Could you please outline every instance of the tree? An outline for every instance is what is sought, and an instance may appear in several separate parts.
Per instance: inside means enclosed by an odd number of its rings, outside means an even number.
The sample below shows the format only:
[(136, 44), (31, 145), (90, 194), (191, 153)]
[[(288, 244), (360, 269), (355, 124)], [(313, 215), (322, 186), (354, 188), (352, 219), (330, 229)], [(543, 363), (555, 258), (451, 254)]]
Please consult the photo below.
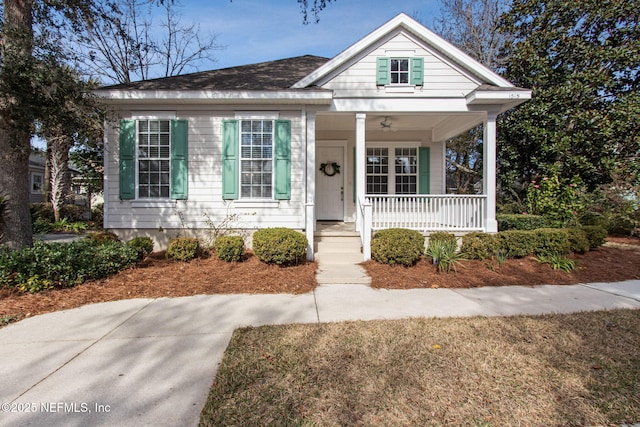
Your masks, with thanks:
[(636, 2), (624, 2), (612, 0), (586, 0), (578, 2), (566, 0), (518, 0), (506, 16), (501, 28), (510, 37), (505, 49), (507, 78), (518, 85), (533, 89), (533, 99), (505, 116), (501, 122), (499, 161), (503, 167), (499, 177), (503, 185), (524, 187), (529, 181), (558, 168), (563, 179), (578, 177), (592, 190), (622, 174), (637, 186), (640, 178), (637, 161), (640, 150), (640, 28), (638, 21), (640, 10)]
[[(498, 32), (500, 17), (509, 7), (509, 0), (439, 0), (440, 16), (434, 23), (434, 29), (446, 39), (485, 66), (498, 72), (503, 67), (504, 61), (500, 53), (505, 43), (505, 35)], [(446, 158), (446, 163), (448, 187), (455, 188), (458, 193), (475, 193), (482, 178), (483, 127), (479, 126), (447, 141)]]
[[(168, 2), (156, 5), (146, 0), (127, 0), (123, 2), (107, 2), (101, 6), (102, 11), (85, 31), (78, 35), (78, 44), (82, 47), (79, 57), (86, 74), (99, 77), (106, 82), (127, 83), (137, 80), (177, 75), (189, 70), (196, 70), (203, 60), (214, 61), (213, 51), (224, 48), (217, 43), (215, 34), (204, 34), (200, 31), (199, 24), (183, 24), (173, 2)], [(153, 12), (159, 7), (163, 10), (162, 22), (158, 25), (158, 18)]]

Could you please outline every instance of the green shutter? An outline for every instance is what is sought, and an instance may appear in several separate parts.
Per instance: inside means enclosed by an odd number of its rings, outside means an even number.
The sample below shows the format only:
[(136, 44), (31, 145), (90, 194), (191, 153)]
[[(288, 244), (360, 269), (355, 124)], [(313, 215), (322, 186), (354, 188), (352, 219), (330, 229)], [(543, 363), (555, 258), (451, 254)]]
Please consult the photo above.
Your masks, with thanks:
[(222, 195), (223, 199), (238, 199), (239, 161), (239, 124), (237, 120), (229, 120), (223, 122), (223, 141), (222, 164)]
[(171, 120), (171, 156), (170, 160), (171, 182), (171, 199), (184, 200), (188, 198), (188, 122), (185, 120)]
[(430, 147), (419, 147), (419, 163), (418, 167), (419, 181), (418, 185), (419, 189), (419, 194), (430, 194)]
[(119, 195), (121, 200), (129, 200), (135, 198), (135, 146), (136, 142), (135, 133), (136, 126), (134, 120), (120, 120), (119, 147)]
[(410, 75), (410, 83), (414, 85), (421, 86), (423, 85), (424, 77), (424, 58), (420, 57), (411, 58)]
[(275, 136), (274, 176), (274, 196), (276, 200), (287, 200), (291, 198), (291, 122), (287, 120), (276, 120), (274, 128)]
[(378, 57), (377, 60), (376, 85), (381, 86), (388, 85), (390, 82), (390, 58), (386, 57)]

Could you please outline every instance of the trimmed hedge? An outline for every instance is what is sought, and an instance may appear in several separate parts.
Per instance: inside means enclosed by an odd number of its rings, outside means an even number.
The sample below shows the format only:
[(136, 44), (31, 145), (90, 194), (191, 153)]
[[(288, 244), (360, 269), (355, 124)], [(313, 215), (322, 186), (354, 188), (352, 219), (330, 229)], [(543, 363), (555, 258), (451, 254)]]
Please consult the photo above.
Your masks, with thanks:
[(568, 236), (570, 248), (570, 251), (574, 253), (584, 254), (590, 250), (590, 242), (587, 233), (584, 229), (576, 227), (568, 228)]
[(519, 214), (498, 214), (496, 217), (499, 231), (518, 230), (532, 230), (545, 227), (546, 225), (544, 217), (539, 215)]
[(198, 257), (200, 253), (200, 248), (199, 241), (195, 238), (183, 237), (173, 239), (169, 242), (166, 254), (167, 258), (175, 259), (175, 260), (187, 262), (192, 260)]
[(466, 234), (462, 238), (462, 243), (460, 251), (466, 259), (471, 259), (484, 260), (492, 258), (499, 251), (499, 245), (497, 235), (480, 232), (474, 232)]
[(565, 255), (569, 254), (571, 251), (571, 247), (569, 239), (569, 233), (567, 229), (543, 228), (539, 229), (533, 230), (535, 246), (534, 254), (538, 255), (547, 256), (556, 254)]
[(245, 250), (244, 247), (244, 241), (242, 237), (237, 235), (235, 236), (221, 236), (216, 239), (214, 244), (214, 248), (217, 258), (223, 261), (230, 262), (238, 262), (243, 260)]
[(453, 233), (443, 232), (434, 232), (429, 234), (428, 238), (429, 246), (433, 242), (438, 242), (441, 244), (452, 244), (457, 247), (457, 239)]
[(68, 243), (49, 243), (35, 242), (33, 247), (16, 251), (0, 250), (0, 287), (14, 287), (24, 292), (36, 292), (46, 289), (71, 287), (89, 280), (102, 278), (118, 272), (135, 263), (139, 257), (136, 249), (118, 242), (107, 242), (103, 244), (96, 244), (90, 241), (79, 241)]
[(409, 266), (414, 264), (418, 261), (424, 250), (424, 237), (418, 231), (398, 228), (391, 228), (378, 231), (374, 235), (371, 241), (371, 251), (372, 259), (378, 262), (391, 265), (397, 265)]
[(113, 232), (109, 231), (100, 231), (98, 232), (90, 233), (83, 239), (90, 242), (97, 244), (103, 244), (109, 242), (121, 242), (117, 235)]
[(125, 244), (133, 248), (138, 252), (138, 256), (139, 260), (142, 260), (152, 253), (154, 245), (153, 240), (149, 237), (134, 237)]
[(607, 231), (604, 227), (597, 225), (589, 225), (578, 227), (585, 232), (591, 249), (594, 249), (603, 245), (607, 236)]
[(301, 233), (291, 229), (285, 228), (268, 228), (256, 231), (253, 236), (253, 250), (258, 259), (265, 263), (286, 266), (300, 264), (305, 260), (308, 243), (306, 236)]

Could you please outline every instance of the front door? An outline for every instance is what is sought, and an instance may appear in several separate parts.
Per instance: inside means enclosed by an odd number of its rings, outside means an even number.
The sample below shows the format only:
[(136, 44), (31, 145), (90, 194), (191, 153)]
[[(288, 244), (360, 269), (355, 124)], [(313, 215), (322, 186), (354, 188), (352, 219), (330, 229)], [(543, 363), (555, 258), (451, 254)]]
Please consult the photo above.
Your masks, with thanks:
[(344, 179), (345, 173), (343, 161), (344, 159), (344, 146), (318, 146), (316, 152), (316, 166), (315, 170), (316, 178), (316, 218), (319, 220), (344, 220)]

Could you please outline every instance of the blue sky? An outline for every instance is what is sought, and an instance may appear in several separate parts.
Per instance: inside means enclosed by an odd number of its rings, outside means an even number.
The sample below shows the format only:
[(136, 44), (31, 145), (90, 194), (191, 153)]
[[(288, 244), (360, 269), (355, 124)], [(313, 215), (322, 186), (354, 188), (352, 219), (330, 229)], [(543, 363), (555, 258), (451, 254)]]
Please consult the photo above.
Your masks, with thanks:
[(329, 57), (333, 57), (399, 13), (404, 12), (419, 19), (429, 27), (439, 10), (438, 0), (336, 0), (328, 5), (321, 13), (319, 23), (303, 24), (297, 0), (181, 0), (179, 9), (184, 23), (191, 22), (199, 22), (202, 30), (218, 33), (218, 43), (227, 46), (224, 50), (214, 52), (218, 62), (211, 64), (202, 64), (201, 70), (234, 66), (273, 60), (308, 54)]

